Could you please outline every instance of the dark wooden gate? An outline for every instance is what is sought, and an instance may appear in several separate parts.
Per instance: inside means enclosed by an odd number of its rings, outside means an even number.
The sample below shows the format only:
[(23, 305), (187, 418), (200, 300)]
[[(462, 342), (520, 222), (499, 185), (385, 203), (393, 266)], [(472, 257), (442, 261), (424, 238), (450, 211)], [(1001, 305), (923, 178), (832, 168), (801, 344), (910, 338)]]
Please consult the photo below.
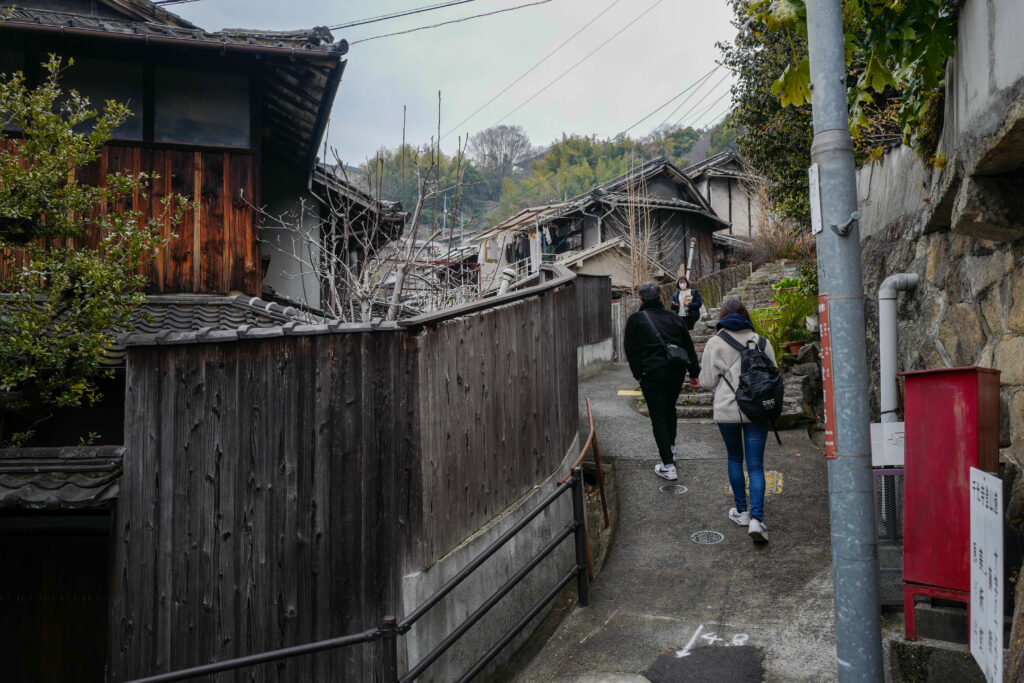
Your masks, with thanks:
[(4, 551), (0, 563), (0, 659), (3, 663), (2, 680), (28, 683), (103, 682), (108, 643), (108, 601), (110, 553), (109, 515), (103, 513), (82, 515), (21, 515), (0, 517), (0, 546)]

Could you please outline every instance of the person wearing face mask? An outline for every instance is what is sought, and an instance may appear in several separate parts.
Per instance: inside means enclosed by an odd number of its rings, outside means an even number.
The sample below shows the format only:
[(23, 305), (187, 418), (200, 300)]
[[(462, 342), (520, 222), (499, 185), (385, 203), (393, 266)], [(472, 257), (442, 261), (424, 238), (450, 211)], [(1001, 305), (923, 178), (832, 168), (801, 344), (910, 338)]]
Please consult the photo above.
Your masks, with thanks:
[(683, 276), (677, 280), (678, 290), (673, 294), (671, 306), (672, 311), (681, 316), (688, 330), (692, 330), (700, 316), (700, 310), (703, 304), (702, 298), (699, 291), (695, 288), (691, 288), (687, 278)]

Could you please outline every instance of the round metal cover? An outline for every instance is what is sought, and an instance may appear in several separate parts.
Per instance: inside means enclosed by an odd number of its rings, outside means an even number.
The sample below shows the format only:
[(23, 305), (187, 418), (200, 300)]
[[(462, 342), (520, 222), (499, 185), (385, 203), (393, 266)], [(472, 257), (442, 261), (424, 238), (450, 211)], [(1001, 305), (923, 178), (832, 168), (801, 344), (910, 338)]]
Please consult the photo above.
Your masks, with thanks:
[(707, 530), (697, 532), (691, 535), (691, 541), (698, 544), (703, 544), (707, 545), (720, 543), (724, 539), (724, 535), (720, 532)]
[(688, 490), (686, 486), (680, 485), (666, 485), (661, 487), (660, 486), (660, 491), (667, 493), (678, 494), (686, 493)]

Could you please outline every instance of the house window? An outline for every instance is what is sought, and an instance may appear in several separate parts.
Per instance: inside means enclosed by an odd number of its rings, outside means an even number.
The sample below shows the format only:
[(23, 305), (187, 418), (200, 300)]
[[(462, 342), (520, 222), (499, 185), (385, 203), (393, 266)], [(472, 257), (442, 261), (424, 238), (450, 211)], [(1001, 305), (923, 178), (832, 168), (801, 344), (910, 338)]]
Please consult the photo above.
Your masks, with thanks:
[[(64, 93), (75, 90), (88, 99), (91, 107), (102, 112), (106, 100), (114, 100), (124, 104), (134, 113), (123, 124), (113, 131), (113, 138), (124, 140), (143, 140), (143, 67), (141, 63), (124, 62), (97, 58), (75, 57), (73, 65), (67, 68), (61, 79), (61, 87)], [(89, 133), (95, 123), (94, 119), (82, 123), (74, 129), (79, 133)]]
[(155, 70), (154, 141), (161, 142), (245, 148), (250, 147), (250, 87), (248, 75), (243, 74), (189, 70), (158, 66)]

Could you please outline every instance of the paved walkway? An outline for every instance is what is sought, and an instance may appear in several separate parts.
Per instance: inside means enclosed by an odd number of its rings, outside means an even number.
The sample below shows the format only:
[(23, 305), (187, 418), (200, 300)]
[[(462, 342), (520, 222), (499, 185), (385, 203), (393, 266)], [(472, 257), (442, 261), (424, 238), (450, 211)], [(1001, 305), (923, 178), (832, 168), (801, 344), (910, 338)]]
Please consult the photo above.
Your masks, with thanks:
[[(618, 487), (619, 527), (602, 572), (592, 586), (590, 607), (574, 609), (518, 680), (523, 681), (779, 681), (826, 681), (835, 679), (835, 654), (826, 467), (823, 455), (802, 430), (782, 431), (783, 447), (771, 437), (764, 461), (770, 480), (765, 512), (771, 543), (755, 547), (743, 529), (725, 515), (731, 505), (724, 448), (714, 424), (681, 422), (677, 460), (684, 492), (677, 493), (652, 471), (658, 459), (648, 420), (633, 409), (636, 398), (616, 395), (619, 390), (636, 388), (626, 366), (620, 365), (580, 383), (580, 401), (591, 397), (602, 457), (614, 460)], [(719, 543), (701, 546), (691, 540), (691, 535), (704, 531), (717, 532), (725, 537)]]

